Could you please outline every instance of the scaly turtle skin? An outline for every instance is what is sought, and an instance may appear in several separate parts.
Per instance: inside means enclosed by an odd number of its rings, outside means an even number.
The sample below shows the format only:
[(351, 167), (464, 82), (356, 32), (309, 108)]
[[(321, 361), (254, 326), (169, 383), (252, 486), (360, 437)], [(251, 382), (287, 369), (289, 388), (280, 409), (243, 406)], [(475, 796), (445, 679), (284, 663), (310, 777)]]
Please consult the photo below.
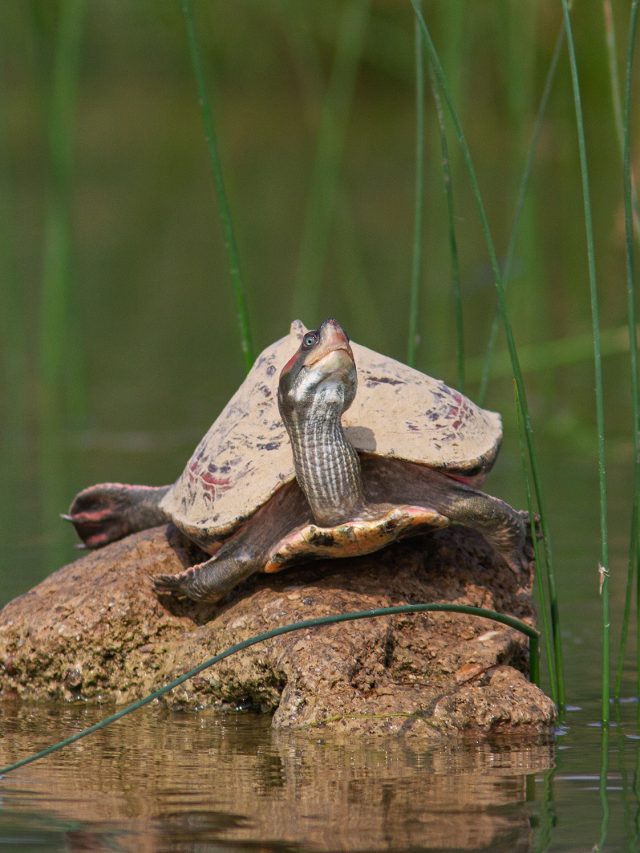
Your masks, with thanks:
[(350, 341), (338, 323), (330, 318), (315, 331), (306, 331), (300, 321), (293, 322), (289, 336), (273, 344), (260, 355), (246, 379), (197, 447), (183, 473), (172, 486), (158, 488), (104, 483), (79, 492), (67, 515), (87, 547), (99, 547), (138, 530), (171, 521), (212, 558), (175, 576), (159, 576), (154, 581), (157, 591), (215, 601), (255, 571), (273, 572), (306, 559), (349, 556), (374, 552), (399, 538), (455, 523), (476, 529), (498, 550), (515, 572), (530, 559), (527, 514), (477, 490), (498, 453), (502, 433), (499, 415), (481, 409), (442, 382)]

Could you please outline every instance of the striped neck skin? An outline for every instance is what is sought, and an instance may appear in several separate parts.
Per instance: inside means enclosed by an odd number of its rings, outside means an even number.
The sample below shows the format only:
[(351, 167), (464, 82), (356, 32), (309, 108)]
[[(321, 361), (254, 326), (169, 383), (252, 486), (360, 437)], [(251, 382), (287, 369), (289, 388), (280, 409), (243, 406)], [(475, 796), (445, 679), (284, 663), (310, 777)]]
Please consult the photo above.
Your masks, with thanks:
[(308, 406), (288, 412), (285, 423), (291, 440), (297, 479), (309, 502), (315, 521), (321, 526), (332, 526), (351, 518), (364, 506), (359, 458), (356, 451), (347, 440), (340, 421), (343, 406), (334, 401), (329, 402), (321, 393)]

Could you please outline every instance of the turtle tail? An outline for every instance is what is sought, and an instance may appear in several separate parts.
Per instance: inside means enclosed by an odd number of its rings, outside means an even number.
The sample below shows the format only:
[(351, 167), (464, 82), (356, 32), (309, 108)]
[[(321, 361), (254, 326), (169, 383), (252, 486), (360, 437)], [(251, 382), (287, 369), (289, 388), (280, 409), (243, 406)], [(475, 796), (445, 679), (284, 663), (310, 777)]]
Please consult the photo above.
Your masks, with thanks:
[(62, 518), (72, 523), (83, 543), (77, 547), (99, 548), (135, 532), (163, 524), (170, 520), (167, 514), (160, 508), (159, 503), (170, 487), (154, 487), (109, 483), (95, 485), (83, 490), (74, 499), (69, 510)]

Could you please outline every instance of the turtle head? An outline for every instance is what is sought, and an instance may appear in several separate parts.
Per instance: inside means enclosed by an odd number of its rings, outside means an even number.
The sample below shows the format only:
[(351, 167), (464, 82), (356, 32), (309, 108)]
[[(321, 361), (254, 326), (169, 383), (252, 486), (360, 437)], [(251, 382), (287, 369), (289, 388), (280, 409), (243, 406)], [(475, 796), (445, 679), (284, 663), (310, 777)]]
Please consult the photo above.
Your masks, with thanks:
[(354, 399), (357, 386), (356, 368), (348, 336), (336, 320), (327, 318), (317, 329), (305, 332), (298, 350), (282, 369), (279, 382), (278, 401), (281, 414), (286, 422), (288, 413), (314, 408), (319, 404), (332, 408), (338, 406), (341, 412), (347, 409)]

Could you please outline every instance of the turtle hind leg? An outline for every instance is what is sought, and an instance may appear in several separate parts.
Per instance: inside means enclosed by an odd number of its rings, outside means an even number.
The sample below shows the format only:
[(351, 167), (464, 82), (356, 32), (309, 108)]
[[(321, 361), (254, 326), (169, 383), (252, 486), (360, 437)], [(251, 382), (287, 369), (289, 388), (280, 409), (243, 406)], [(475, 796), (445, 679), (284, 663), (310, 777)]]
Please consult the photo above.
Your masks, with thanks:
[(104, 483), (90, 487), (80, 492), (73, 501), (68, 514), (61, 516), (73, 524), (84, 545), (89, 548), (98, 548), (138, 531), (166, 523), (169, 519), (165, 512), (160, 508), (159, 503), (170, 487), (153, 487), (108, 483)]
[(369, 460), (365, 458), (363, 465), (365, 493), (369, 501), (386, 500), (393, 503), (406, 501), (431, 507), (449, 519), (451, 523), (471, 528), (480, 533), (497, 551), (516, 575), (521, 570), (527, 570), (533, 555), (530, 518), (527, 512), (516, 510), (505, 502), (445, 475), (420, 465), (389, 459), (377, 459)]

